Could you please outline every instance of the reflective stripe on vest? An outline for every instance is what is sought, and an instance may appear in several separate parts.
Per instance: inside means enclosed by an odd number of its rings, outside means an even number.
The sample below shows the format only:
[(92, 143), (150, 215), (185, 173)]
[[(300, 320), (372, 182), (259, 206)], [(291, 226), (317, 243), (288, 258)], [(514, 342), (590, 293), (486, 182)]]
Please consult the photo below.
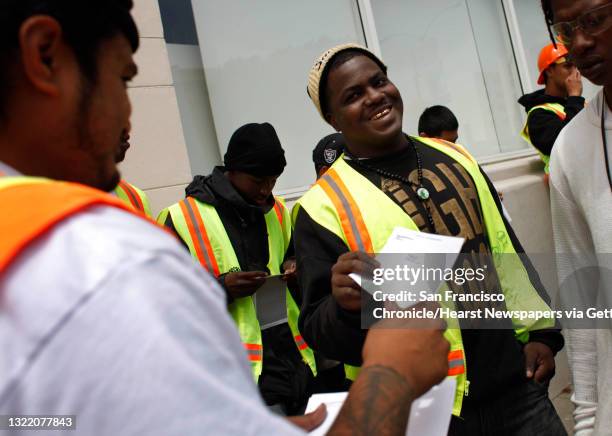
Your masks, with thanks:
[(136, 210), (142, 213), (148, 217), (151, 217), (150, 205), (145, 193), (139, 189), (125, 181), (121, 180), (113, 192), (118, 197), (130, 205)]
[[(465, 367), (464, 354), (462, 348), (454, 351), (449, 352), (448, 357), (448, 363), (449, 369), (447, 375), (450, 376), (457, 376), (465, 373)], [(344, 366), (346, 378), (352, 381), (356, 380), (361, 368), (359, 367), (345, 364)]]
[[(176, 231), (188, 247), (192, 255), (206, 269), (217, 277), (228, 272), (240, 270), (240, 265), (228, 235), (219, 215), (213, 206), (200, 202), (190, 196), (180, 202), (162, 211), (157, 220), (164, 223), (169, 213)], [(260, 326), (257, 317), (253, 297), (248, 297), (235, 299), (228, 308), (238, 328), (240, 336), (248, 351), (255, 380), (257, 380), (262, 371), (262, 360), (257, 358), (255, 347), (263, 351)], [(264, 215), (268, 236), (268, 248), (269, 258), (267, 267), (272, 275), (280, 274), (280, 269), (286, 252), (291, 242), (291, 221), (287, 210), (281, 199), (276, 199), (275, 207)], [(297, 327), (299, 310), (288, 289), (286, 291), (287, 318), (290, 329), (302, 358), (316, 376), (316, 366), (313, 352), (304, 341)]]
[[(469, 159), (472, 163), (477, 164), (477, 162), (473, 156), (462, 146), (459, 144), (444, 140), (440, 138), (426, 138), (425, 140), (433, 141), (434, 142), (445, 147), (449, 147), (454, 150), (462, 154), (465, 158)], [(424, 139), (423, 137), (419, 139)]]
[(122, 179), (119, 183), (118, 187), (122, 189), (127, 194), (130, 204), (137, 210), (144, 212), (144, 207), (142, 201), (139, 196), (133, 188), (128, 183), (123, 180)]
[(465, 373), (465, 368), (464, 353), (462, 349), (458, 349), (449, 353), (448, 358), (448, 363), (449, 367), (448, 374), (450, 376), (454, 376)]
[(325, 192), (332, 201), (340, 216), (342, 228), (349, 246), (353, 251), (357, 250), (365, 252), (372, 253), (373, 249), (370, 237), (359, 209), (355, 207), (355, 203), (350, 193), (334, 169), (331, 168), (316, 182)]
[(65, 219), (94, 206), (103, 205), (118, 208), (133, 213), (132, 209), (122, 201), (113, 196), (99, 190), (75, 183), (53, 181), (48, 179), (18, 176), (20, 177), (0, 177), (0, 202), (10, 213), (0, 214), (0, 233), (2, 237), (0, 241), (0, 274), (5, 271), (18, 256), (25, 249), (34, 241)]
[(261, 362), (263, 359), (263, 346), (260, 344), (253, 344), (245, 343), (243, 344), (247, 352), (248, 357), (249, 361), (254, 362)]
[(179, 205), (186, 221), (189, 232), (194, 245), (197, 260), (207, 271), (217, 277), (220, 275), (219, 267), (215, 258), (209, 238), (201, 216), (197, 211), (197, 206), (193, 197), (188, 197), (179, 203)]
[(278, 220), (282, 228), (283, 224), (283, 207), (279, 201), (275, 201), (274, 208)]
[(294, 339), (297, 345), (299, 350), (303, 350), (309, 347), (308, 346), (308, 345), (300, 334), (294, 336)]
[(529, 117), (534, 110), (545, 110), (554, 113), (560, 120), (564, 121), (566, 117), (564, 106), (558, 103), (547, 103), (535, 106), (528, 111), (527, 116), (524, 126), (521, 132), (521, 137), (529, 144), (534, 147), (540, 156), (541, 160), (544, 162), (545, 166), (544, 170), (547, 175), (549, 172), (549, 166), (550, 156), (543, 153), (538, 149), (533, 144), (530, 137), (528, 126)]
[[(339, 179), (351, 188), (350, 201), (340, 202), (331, 197), (325, 189), (318, 183), (309, 190), (296, 204), (293, 211), (293, 220), (297, 219), (299, 207), (303, 207), (312, 219), (320, 225), (339, 237), (351, 250), (355, 250), (357, 237), (348, 238), (355, 228), (366, 228), (362, 236), (371, 239), (374, 253), (380, 251), (395, 228), (399, 226), (418, 231), (418, 227), (404, 210), (365, 177), (351, 167), (341, 158), (336, 161), (328, 171), (333, 180)], [(446, 154), (458, 163), (471, 177), (475, 184), (483, 216), (483, 222), (495, 265), (506, 300), (509, 311), (532, 310), (551, 311), (548, 306), (535, 291), (527, 273), (513, 246), (504, 223), (486, 181), (481, 173), (477, 163), (452, 147), (427, 138), (414, 138), (421, 143)], [(527, 342), (529, 330), (552, 328), (555, 320), (547, 318), (531, 319), (513, 319), (516, 337), (523, 342)], [(465, 360), (460, 364), (458, 359), (452, 358), (453, 368), (457, 374), (457, 390), (453, 412), (456, 416), (460, 414), (463, 395), (468, 390), (467, 367)], [(454, 352), (464, 349), (460, 329), (452, 327), (452, 320), (448, 320), (449, 326), (444, 335), (449, 341)], [(351, 214), (341, 210), (346, 203), (350, 204)], [(500, 256), (506, 252), (510, 255)], [(457, 357), (457, 353), (450, 357)]]

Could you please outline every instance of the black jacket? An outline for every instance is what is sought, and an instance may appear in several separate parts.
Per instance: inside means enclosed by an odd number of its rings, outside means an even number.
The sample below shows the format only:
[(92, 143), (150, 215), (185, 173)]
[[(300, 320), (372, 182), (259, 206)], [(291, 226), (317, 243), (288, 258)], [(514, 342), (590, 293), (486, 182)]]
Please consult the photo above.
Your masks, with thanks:
[(579, 112), (584, 108), (585, 100), (582, 96), (571, 96), (567, 98), (556, 97), (545, 94), (545, 90), (541, 89), (532, 93), (523, 95), (517, 102), (525, 107), (525, 111), (528, 112), (534, 107), (546, 103), (557, 103), (563, 105), (566, 115), (565, 120), (561, 120), (557, 115), (550, 111), (543, 109), (536, 109), (528, 116), (528, 126), (529, 134), (532, 144), (542, 153), (547, 156), (550, 156), (555, 140), (561, 131), (573, 118)]

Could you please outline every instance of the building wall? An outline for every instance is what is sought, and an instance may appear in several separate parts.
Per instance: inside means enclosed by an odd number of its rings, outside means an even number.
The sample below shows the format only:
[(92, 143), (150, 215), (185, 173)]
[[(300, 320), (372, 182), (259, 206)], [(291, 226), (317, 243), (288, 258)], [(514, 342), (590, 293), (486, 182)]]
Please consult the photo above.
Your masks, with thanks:
[(184, 187), (192, 180), (191, 171), (183, 134), (177, 101), (164, 38), (160, 14), (157, 0), (135, 0), (134, 16), (140, 32), (141, 46), (134, 57), (140, 72), (130, 86), (129, 93), (133, 108), (132, 117), (131, 148), (121, 166), (123, 177), (146, 192), (150, 198), (152, 210), (155, 215), (163, 208), (179, 200), (184, 194)]
[[(140, 30), (141, 46), (135, 57), (139, 68), (139, 74), (130, 87), (129, 92), (133, 104), (131, 148), (121, 169), (125, 178), (146, 191), (150, 198), (153, 213), (157, 214), (161, 209), (183, 198), (184, 188), (192, 178), (190, 161), (184, 137), (157, 0), (135, 0), (134, 16)], [(553, 249), (548, 189), (543, 181), (542, 166), (534, 152), (520, 157), (509, 157), (481, 165), (504, 197), (504, 203), (512, 219), (512, 225), (528, 253), (553, 253)], [(551, 395), (557, 395), (569, 382), (565, 357), (562, 353), (557, 360), (558, 368), (556, 377), (551, 386)], [(547, 288), (552, 289), (556, 272), (547, 265), (536, 265)]]

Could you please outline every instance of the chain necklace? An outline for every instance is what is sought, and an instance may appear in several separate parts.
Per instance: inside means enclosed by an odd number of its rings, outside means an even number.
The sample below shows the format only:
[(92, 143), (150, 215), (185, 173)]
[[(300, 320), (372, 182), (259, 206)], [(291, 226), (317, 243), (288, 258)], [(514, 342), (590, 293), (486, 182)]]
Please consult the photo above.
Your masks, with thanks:
[(402, 182), (408, 186), (412, 187), (424, 208), (429, 228), (432, 233), (436, 234), (436, 229), (429, 205), (428, 199), (430, 198), (430, 194), (423, 184), (423, 168), (422, 159), (415, 142), (407, 134), (406, 137), (411, 145), (415, 154), (417, 163), (417, 183), (415, 183), (404, 176), (371, 166), (354, 156), (347, 150), (344, 151), (346, 155), (361, 168), (374, 172), (384, 177)]

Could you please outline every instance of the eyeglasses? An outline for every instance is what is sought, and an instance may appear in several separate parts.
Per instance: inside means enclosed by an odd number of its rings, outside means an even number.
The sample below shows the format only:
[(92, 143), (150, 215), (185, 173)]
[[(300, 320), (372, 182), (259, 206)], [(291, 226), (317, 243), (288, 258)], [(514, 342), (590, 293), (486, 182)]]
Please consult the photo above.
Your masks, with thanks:
[(565, 45), (570, 46), (576, 34), (576, 29), (580, 28), (584, 32), (590, 36), (594, 36), (606, 30), (612, 26), (612, 3), (596, 8), (581, 15), (575, 20), (567, 22), (559, 22), (552, 25), (552, 28), (559, 41)]

